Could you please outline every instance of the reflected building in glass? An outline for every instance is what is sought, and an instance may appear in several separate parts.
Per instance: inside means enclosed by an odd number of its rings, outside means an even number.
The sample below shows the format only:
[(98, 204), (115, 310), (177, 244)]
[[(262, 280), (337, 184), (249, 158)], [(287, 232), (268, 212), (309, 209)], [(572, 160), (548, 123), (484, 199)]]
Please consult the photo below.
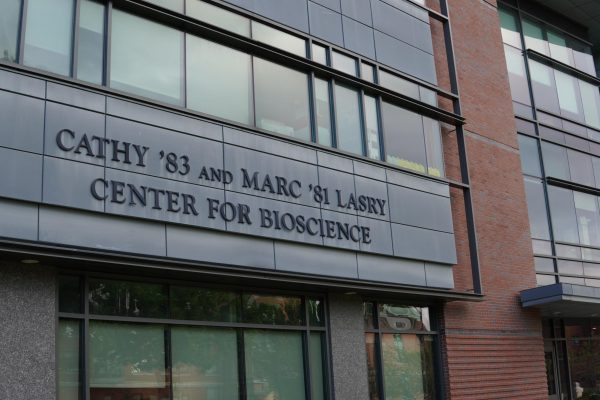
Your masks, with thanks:
[[(105, 400), (297, 400), (592, 399), (600, 395), (596, 327), (600, 325), (600, 95), (593, 54), (600, 35), (599, 25), (554, 1), (392, 0), (5, 0), (0, 3), (0, 335), (1, 396), (12, 399)], [(594, 4), (580, 5), (581, 13), (594, 14)]]

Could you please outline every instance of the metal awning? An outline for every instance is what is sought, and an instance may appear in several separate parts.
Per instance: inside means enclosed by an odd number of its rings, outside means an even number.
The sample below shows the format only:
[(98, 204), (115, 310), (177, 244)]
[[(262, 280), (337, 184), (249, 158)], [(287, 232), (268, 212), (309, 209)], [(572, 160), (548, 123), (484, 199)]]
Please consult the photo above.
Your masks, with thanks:
[(540, 309), (543, 317), (558, 317), (562, 318), (589, 317), (596, 317), (600, 315), (600, 288), (564, 283), (559, 283), (551, 285), (528, 289), (521, 292), (521, 301), (524, 308), (534, 307)]

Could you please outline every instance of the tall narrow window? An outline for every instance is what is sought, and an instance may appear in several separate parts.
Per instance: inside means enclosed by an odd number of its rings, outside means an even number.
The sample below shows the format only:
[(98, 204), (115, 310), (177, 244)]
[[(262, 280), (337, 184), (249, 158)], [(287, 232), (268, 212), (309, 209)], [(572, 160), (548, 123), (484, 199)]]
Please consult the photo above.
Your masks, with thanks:
[(256, 126), (266, 130), (308, 141), (311, 139), (308, 88), (308, 78), (306, 74), (274, 63), (266, 60), (254, 57), (255, 110), (256, 116)]
[(579, 232), (580, 243), (584, 245), (595, 246), (600, 246), (600, 213), (598, 207), (598, 201), (597, 197), (592, 195), (578, 192), (574, 192), (574, 200), (577, 218), (577, 221)]
[(80, 374), (80, 322), (73, 320), (59, 320), (58, 345), (58, 398), (62, 400), (79, 400), (81, 397)]
[(328, 146), (332, 146), (332, 135), (330, 99), (330, 93), (329, 82), (323, 79), (315, 78), (314, 85), (317, 120), (317, 143)]
[(566, 189), (553, 186), (548, 186), (548, 193), (551, 213), (554, 237), (556, 241), (572, 243), (579, 243), (579, 238), (576, 214), (573, 196), (573, 191)]
[(112, 17), (111, 57), (110, 86), (114, 88), (173, 104), (182, 104), (183, 70), (183, 33), (163, 25), (117, 10), (113, 10)]
[(427, 173), (433, 176), (440, 177), (444, 175), (443, 154), (443, 149), (440, 123), (433, 119), (427, 117), (423, 117), (423, 123), (427, 162)]
[(529, 62), (531, 78), (536, 107), (545, 110), (558, 114), (560, 113), (560, 108), (557, 93), (556, 84), (554, 76), (554, 70), (546, 65), (530, 60)]
[(586, 125), (587, 124), (600, 130), (600, 92), (598, 86), (593, 85), (579, 79), (579, 86), (582, 99), (582, 102)]
[(359, 98), (359, 94), (357, 91), (344, 86), (335, 85), (336, 128), (337, 138), (337, 147), (342, 150), (361, 155), (363, 154), (363, 147), (361, 127), (361, 120)]
[(548, 219), (546, 209), (546, 203), (542, 183), (539, 179), (533, 179), (525, 176), (525, 184), (526, 196), (529, 219), (531, 237), (537, 239), (550, 240)]
[(19, 25), (22, 0), (4, 0), (2, 6), (2, 12), (0, 15), (0, 60), (13, 62), (17, 62), (17, 49), (19, 30)]
[(578, 82), (576, 78), (555, 69), (554, 73), (555, 75), (557, 91), (561, 110), (561, 115), (567, 118), (573, 119), (577, 121), (583, 121), (584, 118)]
[(187, 107), (196, 110), (219, 117), (249, 125), (253, 123), (252, 88), (252, 68), (250, 55), (199, 37), (186, 35), (187, 55)]
[(104, 39), (105, 13), (105, 6), (94, 1), (88, 0), (83, 0), (80, 7), (78, 48), (77, 61), (77, 78), (99, 85), (103, 83)]
[(429, 308), (388, 304), (379, 304), (374, 308), (371, 303), (364, 303), (377, 313), (374, 326), (365, 325), (366, 336), (367, 364), (370, 396), (370, 400), (389, 399), (411, 399), (434, 400), (436, 395), (435, 383), (434, 350), (435, 333), (430, 327)]
[(381, 159), (379, 137), (380, 136), (378, 120), (377, 103), (376, 98), (365, 94), (364, 99), (365, 121), (365, 128), (367, 144), (367, 154), (369, 158), (379, 160)]
[(28, 0), (25, 40), (25, 45), (23, 61), (25, 65), (32, 67), (67, 76), (71, 74), (72, 47), (74, 4), (73, 0)]

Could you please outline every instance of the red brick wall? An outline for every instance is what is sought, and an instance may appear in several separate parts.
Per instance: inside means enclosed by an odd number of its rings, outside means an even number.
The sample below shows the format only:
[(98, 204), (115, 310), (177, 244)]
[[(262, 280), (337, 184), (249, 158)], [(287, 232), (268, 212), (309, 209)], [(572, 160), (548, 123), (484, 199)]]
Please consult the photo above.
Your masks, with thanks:
[[(443, 340), (448, 398), (455, 400), (547, 399), (547, 391), (540, 317), (536, 311), (521, 309), (518, 292), (536, 285), (523, 182), (506, 67), (495, 0), (448, 0), (449, 4), (463, 116), (466, 120), (465, 131), (481, 269), (485, 299), (482, 303), (457, 302), (446, 304), (444, 311)], [(455, 189), (452, 195), (459, 263), (455, 268), (456, 288), (462, 291), (472, 289), (462, 194)], [(450, 132), (445, 139), (446, 160), (455, 164), (455, 140)]]

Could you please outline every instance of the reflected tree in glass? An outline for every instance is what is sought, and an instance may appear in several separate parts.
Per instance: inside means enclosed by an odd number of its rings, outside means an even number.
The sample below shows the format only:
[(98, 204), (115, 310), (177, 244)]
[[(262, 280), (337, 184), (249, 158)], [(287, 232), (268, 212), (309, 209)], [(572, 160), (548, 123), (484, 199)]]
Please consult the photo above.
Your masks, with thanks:
[(140, 283), (106, 280), (96, 280), (94, 279), (89, 281), (89, 309), (91, 314), (122, 316), (163, 318), (167, 318), (168, 291), (166, 285), (145, 283)]
[(254, 330), (244, 331), (247, 394), (249, 400), (270, 400), (274, 399), (297, 400), (305, 400), (305, 394), (302, 338), (300, 332), (289, 332)]
[(302, 310), (302, 303), (300, 297), (294, 297), (274, 296), (255, 294), (243, 294), (243, 321), (249, 323), (269, 324), (280, 325), (300, 325), (303, 323)]
[(171, 299), (170, 303), (171, 311), (171, 318), (178, 319), (205, 321), (234, 322), (238, 322), (238, 311), (240, 298), (238, 294), (231, 292), (211, 290), (201, 288), (172, 286), (171, 291)]

